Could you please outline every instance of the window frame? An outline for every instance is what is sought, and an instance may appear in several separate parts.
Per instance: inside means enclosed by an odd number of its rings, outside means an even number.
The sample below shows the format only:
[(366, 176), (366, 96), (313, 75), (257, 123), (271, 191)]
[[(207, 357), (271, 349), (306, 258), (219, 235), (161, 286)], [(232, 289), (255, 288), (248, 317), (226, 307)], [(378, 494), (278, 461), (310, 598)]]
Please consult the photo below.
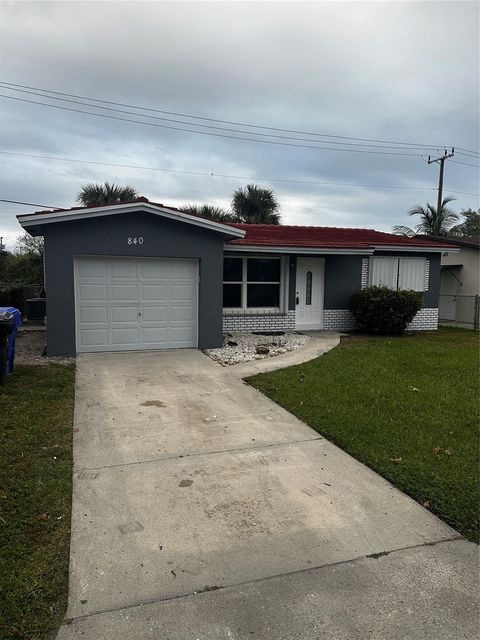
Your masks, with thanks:
[[(288, 297), (288, 263), (287, 256), (255, 255), (229, 255), (223, 257), (234, 258), (242, 260), (242, 281), (226, 281), (222, 280), (222, 297), (223, 295), (223, 285), (241, 285), (241, 307), (223, 307), (223, 311), (224, 315), (233, 314), (244, 314), (281, 313), (285, 313)], [(279, 306), (275, 307), (247, 307), (247, 290), (249, 284), (274, 285), (279, 285)], [(248, 259), (266, 259), (279, 261), (280, 267), (279, 281), (247, 281)]]

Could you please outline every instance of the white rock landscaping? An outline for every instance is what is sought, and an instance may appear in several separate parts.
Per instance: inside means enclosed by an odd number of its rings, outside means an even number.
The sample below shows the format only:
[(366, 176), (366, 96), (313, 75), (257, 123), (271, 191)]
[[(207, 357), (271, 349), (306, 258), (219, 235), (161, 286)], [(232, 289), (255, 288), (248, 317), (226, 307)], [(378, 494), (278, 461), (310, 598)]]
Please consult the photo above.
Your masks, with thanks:
[(229, 333), (224, 338), (224, 345), (220, 348), (205, 350), (205, 353), (213, 360), (224, 366), (229, 365), (272, 357), (291, 351), (295, 350), (303, 346), (310, 340), (309, 336), (297, 333), (288, 333), (281, 335), (264, 335), (249, 333)]

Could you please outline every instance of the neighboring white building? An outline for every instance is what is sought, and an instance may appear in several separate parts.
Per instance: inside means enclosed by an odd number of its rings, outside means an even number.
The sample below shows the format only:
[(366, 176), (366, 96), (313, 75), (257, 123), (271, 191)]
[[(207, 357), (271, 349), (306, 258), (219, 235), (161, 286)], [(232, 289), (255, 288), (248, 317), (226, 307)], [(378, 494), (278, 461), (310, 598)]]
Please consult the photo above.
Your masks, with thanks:
[(443, 253), (441, 260), (439, 315), (439, 320), (478, 327), (479, 313), (480, 279), (480, 237), (447, 237), (441, 236), (442, 241), (460, 249), (459, 254)]

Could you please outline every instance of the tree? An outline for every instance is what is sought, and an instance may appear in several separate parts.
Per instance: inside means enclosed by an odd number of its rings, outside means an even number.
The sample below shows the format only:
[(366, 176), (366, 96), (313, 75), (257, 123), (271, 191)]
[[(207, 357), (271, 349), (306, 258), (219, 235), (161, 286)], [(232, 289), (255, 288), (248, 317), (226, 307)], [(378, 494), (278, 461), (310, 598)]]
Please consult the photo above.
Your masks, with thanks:
[(34, 237), (26, 232), (18, 238), (15, 247), (15, 252), (17, 255), (22, 254), (28, 254), (39, 257), (43, 258), (44, 252), (44, 241), (43, 236)]
[(432, 235), (439, 236), (448, 234), (449, 230), (455, 222), (459, 220), (459, 216), (446, 206), (452, 201), (456, 199), (452, 197), (445, 197), (442, 202), (441, 209), (437, 213), (437, 208), (427, 202), (426, 207), (417, 205), (408, 212), (410, 216), (420, 216), (421, 222), (412, 229), (402, 225), (397, 225), (393, 227), (393, 232), (398, 235), (414, 236), (415, 235)]
[(6, 251), (0, 258), (0, 284), (15, 285), (43, 284), (44, 271), (43, 262), (44, 246), (43, 237), (32, 237), (28, 233), (24, 233), (16, 242), (14, 253)]
[(132, 201), (138, 197), (137, 190), (130, 186), (121, 186), (106, 182), (103, 184), (93, 183), (89, 183), (83, 186), (76, 197), (76, 201), (83, 206), (87, 207), (94, 206), (113, 204)]
[(460, 214), (465, 219), (459, 224), (454, 226), (449, 230), (448, 234), (454, 236), (474, 237), (480, 235), (480, 209), (476, 211), (470, 208), (461, 211)]
[(235, 219), (231, 212), (225, 210), (220, 207), (206, 204), (202, 205), (187, 204), (180, 209), (183, 211), (190, 214), (209, 218), (217, 221), (226, 223), (231, 222), (235, 222)]
[(239, 188), (234, 191), (232, 201), (232, 211), (237, 221), (250, 224), (280, 224), (280, 206), (272, 190), (260, 187), (254, 184), (250, 184), (243, 188)]

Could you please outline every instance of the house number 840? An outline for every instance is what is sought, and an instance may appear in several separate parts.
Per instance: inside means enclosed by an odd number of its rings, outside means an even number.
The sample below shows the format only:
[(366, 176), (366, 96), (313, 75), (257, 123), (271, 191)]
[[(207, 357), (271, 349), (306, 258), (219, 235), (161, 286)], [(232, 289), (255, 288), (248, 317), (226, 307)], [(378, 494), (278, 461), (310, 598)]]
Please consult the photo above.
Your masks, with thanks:
[(127, 245), (138, 245), (136, 244), (142, 245), (144, 240), (143, 241), (143, 237), (139, 236), (141, 237), (128, 237), (127, 243), (129, 244)]

